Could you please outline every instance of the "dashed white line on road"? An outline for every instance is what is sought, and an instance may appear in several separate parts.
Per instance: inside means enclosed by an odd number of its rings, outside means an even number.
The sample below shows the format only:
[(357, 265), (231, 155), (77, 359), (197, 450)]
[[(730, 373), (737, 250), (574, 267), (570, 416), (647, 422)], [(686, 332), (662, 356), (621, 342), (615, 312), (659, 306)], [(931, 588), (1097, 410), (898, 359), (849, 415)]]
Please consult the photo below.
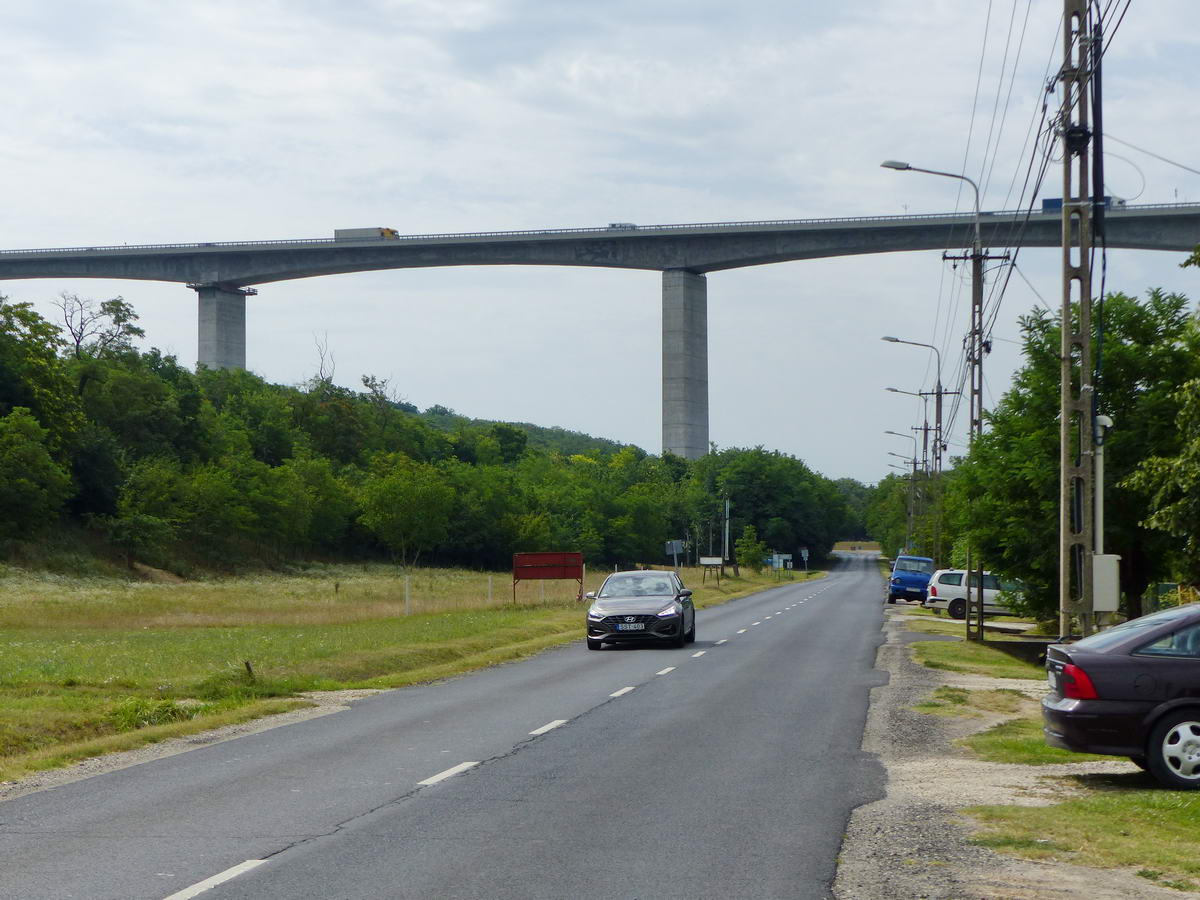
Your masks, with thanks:
[(615, 698), (622, 696), (634, 690), (636, 688), (633, 686), (628, 686), (621, 689), (610, 694), (609, 696)]
[(656, 675), (665, 675), (675, 670), (676, 667), (670, 666), (663, 669), (656, 673)]
[(747, 629), (744, 628), (739, 630), (735, 633), (739, 634), (742, 634), (746, 633)]
[(170, 895), (164, 900), (187, 900), (230, 880), (245, 872), (252, 870), (267, 861), (260, 859), (252, 859), (243, 862), (207, 879)]
[(728, 639), (721, 639), (716, 642), (716, 645), (719, 646), (726, 643)]
[(752, 623), (752, 627), (755, 626), (757, 626), (761, 624), (761, 621), (757, 621)]
[(702, 650), (692, 654), (692, 658), (697, 658), (702, 656), (705, 655), (706, 651)]
[(774, 616), (772, 615), (770, 615), (765, 617), (765, 620), (769, 620), (773, 618)]
[(529, 733), (532, 736), (537, 736), (548, 732), (567, 723), (568, 720), (554, 720)]
[(429, 786), (440, 782), (463, 772), (480, 764), (478, 761), (470, 761), (464, 762), (424, 780), (416, 783), (421, 786)]

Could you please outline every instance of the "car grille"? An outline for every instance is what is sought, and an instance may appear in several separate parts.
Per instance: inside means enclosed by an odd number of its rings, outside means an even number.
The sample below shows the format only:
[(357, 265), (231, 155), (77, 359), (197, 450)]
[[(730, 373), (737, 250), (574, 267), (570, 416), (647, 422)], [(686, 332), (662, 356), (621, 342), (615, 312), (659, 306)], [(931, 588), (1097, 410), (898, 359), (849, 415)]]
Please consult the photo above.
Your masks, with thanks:
[(657, 616), (652, 614), (639, 614), (637, 615), (611, 615), (606, 617), (602, 620), (602, 624), (607, 625), (613, 625), (626, 623), (628, 621), (645, 623), (649, 625), (659, 619)]

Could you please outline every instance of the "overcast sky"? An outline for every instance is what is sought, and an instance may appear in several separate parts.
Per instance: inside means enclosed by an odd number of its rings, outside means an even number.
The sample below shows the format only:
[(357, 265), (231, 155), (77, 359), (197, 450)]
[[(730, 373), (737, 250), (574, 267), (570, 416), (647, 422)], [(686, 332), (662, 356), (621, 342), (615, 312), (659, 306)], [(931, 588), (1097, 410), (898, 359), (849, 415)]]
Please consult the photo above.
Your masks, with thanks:
[[(336, 228), (384, 225), (413, 233), (943, 212), (971, 207), (959, 181), (878, 168), (884, 158), (968, 174), (984, 185), (983, 209), (1016, 208), (1048, 77), (1059, 65), (1061, 0), (830, 2), (822, 0), (603, 0), (584, 3), (523, 0), (236, 0), (61, 2), (7, 0), (0, 8), (3, 125), (0, 129), (0, 248), (326, 237)], [(269, 284), (248, 301), (247, 366), (271, 382), (298, 384), (316, 372), (319, 340), (334, 358), (337, 381), (357, 389), (365, 372), (389, 379), (399, 396), (423, 408), (440, 403), (468, 416), (560, 426), (661, 450), (661, 293), (658, 273), (584, 268), (485, 267), (386, 271)], [(823, 474), (875, 482), (911, 447), (884, 432), (921, 424), (920, 401), (884, 391), (932, 388), (930, 352), (879, 341), (885, 333), (941, 347), (947, 384), (955, 380), (968, 318), (969, 287), (936, 251), (796, 262), (709, 275), (710, 435), (720, 447), (761, 445), (800, 457)], [(1105, 124), (1108, 135), (1199, 170), (1200, 124), (1195, 112), (1200, 33), (1192, 0), (1134, 1), (1105, 55)], [(195, 364), (196, 296), (180, 285), (142, 282), (40, 280), (0, 282), (0, 291), (56, 317), (52, 301), (62, 291), (133, 302), (151, 345)], [(987, 405), (1000, 397), (1019, 358), (1017, 318), (1044, 299), (1055, 308), (1061, 291), (1058, 251), (1027, 249), (1005, 294), (985, 371)], [(1108, 192), (1136, 203), (1200, 201), (1200, 176), (1110, 140), (1106, 176)], [(1200, 299), (1200, 272), (1178, 268), (1183, 255), (1110, 251), (1107, 286), (1134, 294), (1156, 285)], [(1062, 170), (1053, 165), (1041, 196), (1058, 196)], [(964, 443), (965, 413), (950, 441)]]

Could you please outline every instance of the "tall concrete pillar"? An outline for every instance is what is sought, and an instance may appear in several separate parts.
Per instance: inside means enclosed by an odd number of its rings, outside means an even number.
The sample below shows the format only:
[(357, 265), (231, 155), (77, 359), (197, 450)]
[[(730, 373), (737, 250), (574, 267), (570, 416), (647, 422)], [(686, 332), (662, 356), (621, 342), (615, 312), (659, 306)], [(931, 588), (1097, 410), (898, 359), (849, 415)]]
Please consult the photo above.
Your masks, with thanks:
[(684, 270), (665, 270), (662, 274), (662, 318), (663, 450), (692, 460), (707, 454), (709, 448), (707, 313), (707, 276)]
[(198, 319), (198, 363), (211, 368), (245, 368), (246, 358), (246, 337), (245, 296), (258, 293), (254, 290), (214, 283), (208, 284), (188, 285), (197, 291), (199, 312)]

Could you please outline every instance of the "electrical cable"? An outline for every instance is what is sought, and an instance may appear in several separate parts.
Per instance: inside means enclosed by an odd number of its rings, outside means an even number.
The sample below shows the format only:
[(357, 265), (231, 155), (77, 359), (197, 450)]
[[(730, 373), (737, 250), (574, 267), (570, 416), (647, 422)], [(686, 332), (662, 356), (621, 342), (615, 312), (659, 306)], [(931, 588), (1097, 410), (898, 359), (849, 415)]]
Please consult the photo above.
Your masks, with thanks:
[(1141, 147), (1128, 142), (1109, 133), (1105, 133), (1105, 138), (1114, 141), (1174, 166), (1194, 174), (1200, 175), (1200, 170), (1188, 166), (1174, 161)]

